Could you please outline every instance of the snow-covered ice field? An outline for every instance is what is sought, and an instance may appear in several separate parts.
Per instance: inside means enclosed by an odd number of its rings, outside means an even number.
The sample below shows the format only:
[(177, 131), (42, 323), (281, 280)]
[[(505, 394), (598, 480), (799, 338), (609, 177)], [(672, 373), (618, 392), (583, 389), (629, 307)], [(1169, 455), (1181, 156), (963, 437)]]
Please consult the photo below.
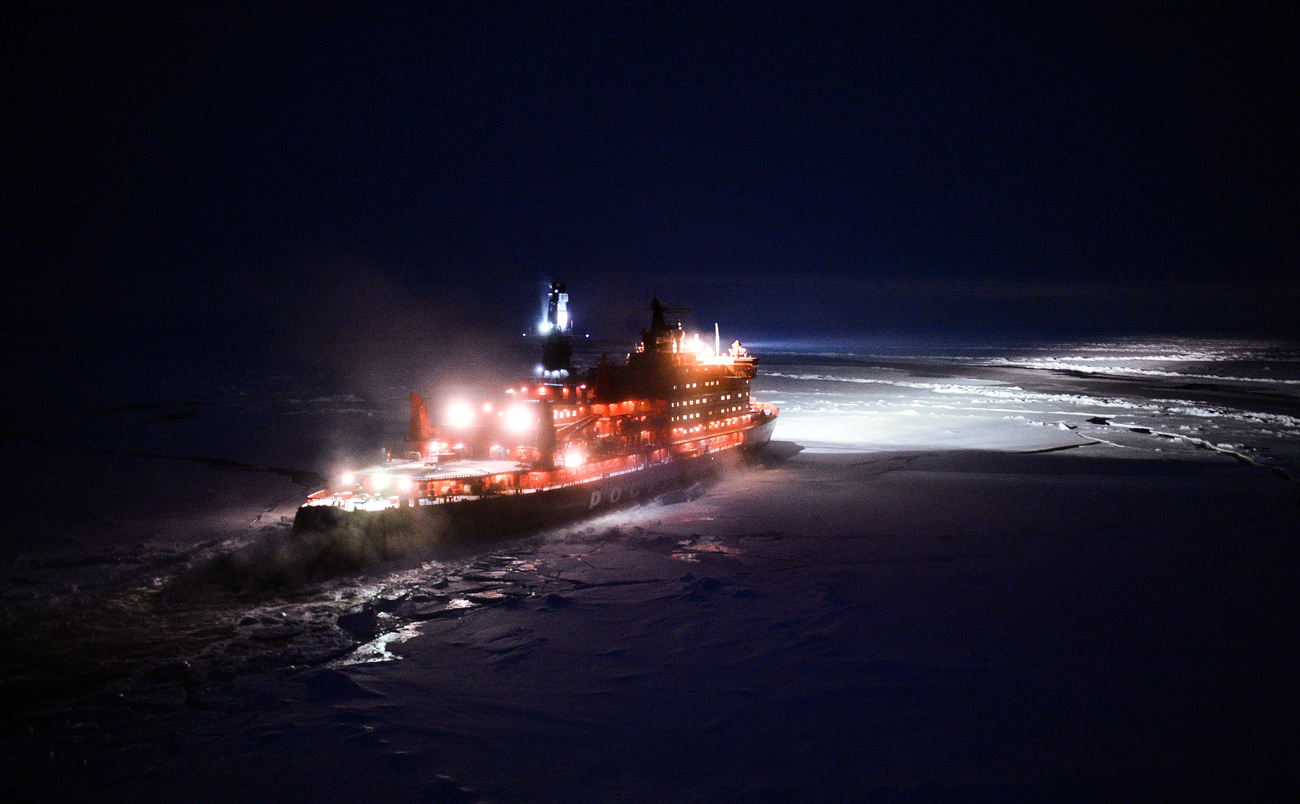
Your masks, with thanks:
[(1271, 343), (1172, 340), (878, 351), (764, 349), (755, 395), (783, 408), (774, 443), (757, 464), (719, 480), (696, 500), (632, 508), (551, 531), (485, 545), (430, 545), (384, 565), (343, 545), (294, 540), (285, 519), (332, 460), (401, 438), (407, 381), (373, 392), (327, 389), (299, 376), (234, 371), (119, 405), (19, 412), (7, 418), (5, 482), (11, 501), (0, 557), (3, 788), (21, 799), (118, 801), (691, 802), (1286, 800), (1298, 776), (1300, 454), (1300, 349)]

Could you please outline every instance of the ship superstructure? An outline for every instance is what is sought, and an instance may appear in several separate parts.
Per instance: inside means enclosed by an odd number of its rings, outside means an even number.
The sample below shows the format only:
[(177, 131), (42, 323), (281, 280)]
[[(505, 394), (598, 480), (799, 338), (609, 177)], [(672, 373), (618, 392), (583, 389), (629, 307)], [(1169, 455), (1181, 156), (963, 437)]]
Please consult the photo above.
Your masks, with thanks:
[(555, 282), (546, 295), (542, 324), (542, 361), (534, 377), (519, 381), (492, 400), (450, 402), (439, 426), (432, 426), (424, 399), (412, 393), (410, 426), (405, 449), (376, 465), (340, 474), (330, 488), (311, 495), (294, 521), (297, 529), (330, 527), (347, 520), (365, 521), (379, 516), (389, 524), (422, 512), (444, 516), (461, 530), (516, 529), (639, 498), (645, 493), (696, 475), (769, 439), (779, 411), (750, 398), (748, 385), (756, 373), (756, 362), (738, 341), (720, 352), (716, 331), (712, 348), (697, 335), (690, 337), (657, 299), (651, 303), (651, 321), (635, 350), (617, 365), (603, 356), (597, 366), (578, 372), (573, 365), (566, 286)]

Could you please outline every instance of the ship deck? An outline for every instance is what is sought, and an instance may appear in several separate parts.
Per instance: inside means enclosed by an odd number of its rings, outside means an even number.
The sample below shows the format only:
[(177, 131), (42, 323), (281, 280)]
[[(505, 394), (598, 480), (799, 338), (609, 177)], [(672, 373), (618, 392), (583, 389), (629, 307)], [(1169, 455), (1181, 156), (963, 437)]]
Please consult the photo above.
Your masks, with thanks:
[(404, 461), (391, 461), (379, 466), (374, 466), (359, 470), (357, 474), (374, 474), (380, 472), (405, 475), (419, 481), (447, 481), (476, 479), (494, 475), (506, 474), (526, 470), (525, 466), (514, 461), (458, 459), (453, 461), (437, 462), (420, 460)]

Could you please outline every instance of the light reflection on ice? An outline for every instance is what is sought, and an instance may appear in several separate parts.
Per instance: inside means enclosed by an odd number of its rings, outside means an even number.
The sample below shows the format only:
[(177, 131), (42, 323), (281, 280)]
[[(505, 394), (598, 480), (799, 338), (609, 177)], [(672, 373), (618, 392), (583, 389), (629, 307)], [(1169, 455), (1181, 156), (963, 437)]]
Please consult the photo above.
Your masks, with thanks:
[(1054, 345), (1048, 344), (1008, 350), (1007, 354), (987, 357), (980, 361), (987, 365), (999, 365), (1120, 376), (1140, 376), (1177, 379), (1186, 378), (1204, 382), (1264, 385), (1285, 389), (1300, 385), (1300, 353), (1293, 344), (1252, 340), (1188, 338), (1121, 340)]
[[(1287, 467), (1300, 461), (1300, 416), (1294, 415), (1296, 385), (1300, 383), (1300, 352), (1294, 346), (1249, 342), (1166, 339), (943, 351), (920, 354), (836, 355), (833, 361), (786, 354), (761, 372), (754, 391), (762, 399), (781, 399), (782, 414), (774, 437), (816, 449), (1032, 449), (1098, 443), (1119, 447), (1169, 451), (1171, 438), (1187, 449), (1211, 449)], [(1058, 432), (1056, 443), (1042, 442), (1049, 430)], [(1105, 394), (1087, 393), (1104, 387)]]
[(402, 658), (391, 653), (388, 649), (389, 645), (402, 643), (418, 635), (419, 631), (419, 623), (413, 623), (404, 626), (395, 631), (384, 634), (373, 640), (358, 647), (350, 655), (332, 662), (329, 666), (338, 667), (369, 663), (394, 661)]
[(1160, 358), (1110, 357), (1095, 363), (1085, 358), (1069, 358), (1008, 359), (990, 361), (990, 365), (996, 365), (1089, 373), (1108, 375), (1178, 378), (1194, 377), (1199, 380), (1234, 383), (1250, 383), (1300, 385), (1300, 379), (1293, 379), (1273, 377), (1252, 377), (1212, 374), (1196, 374), (1172, 369), (1144, 368), (1122, 365), (1115, 365), (1115, 361), (1143, 361), (1150, 360), (1172, 363), (1179, 361)]

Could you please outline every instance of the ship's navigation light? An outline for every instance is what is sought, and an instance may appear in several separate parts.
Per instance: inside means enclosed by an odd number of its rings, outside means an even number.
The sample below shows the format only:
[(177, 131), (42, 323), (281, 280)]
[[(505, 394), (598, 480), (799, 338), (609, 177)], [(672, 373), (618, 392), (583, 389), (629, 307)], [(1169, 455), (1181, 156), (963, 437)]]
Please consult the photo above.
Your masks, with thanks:
[(566, 468), (577, 468), (583, 465), (585, 461), (585, 456), (582, 450), (576, 447), (571, 447), (564, 453), (563, 464)]
[(450, 427), (457, 428), (463, 428), (468, 427), (474, 423), (475, 415), (473, 408), (467, 401), (459, 400), (452, 403), (447, 409), (446, 418), (447, 423)]
[(515, 432), (523, 432), (528, 430), (534, 425), (534, 417), (530, 410), (526, 407), (522, 405), (517, 405), (507, 409), (505, 417), (505, 424), (508, 430)]

